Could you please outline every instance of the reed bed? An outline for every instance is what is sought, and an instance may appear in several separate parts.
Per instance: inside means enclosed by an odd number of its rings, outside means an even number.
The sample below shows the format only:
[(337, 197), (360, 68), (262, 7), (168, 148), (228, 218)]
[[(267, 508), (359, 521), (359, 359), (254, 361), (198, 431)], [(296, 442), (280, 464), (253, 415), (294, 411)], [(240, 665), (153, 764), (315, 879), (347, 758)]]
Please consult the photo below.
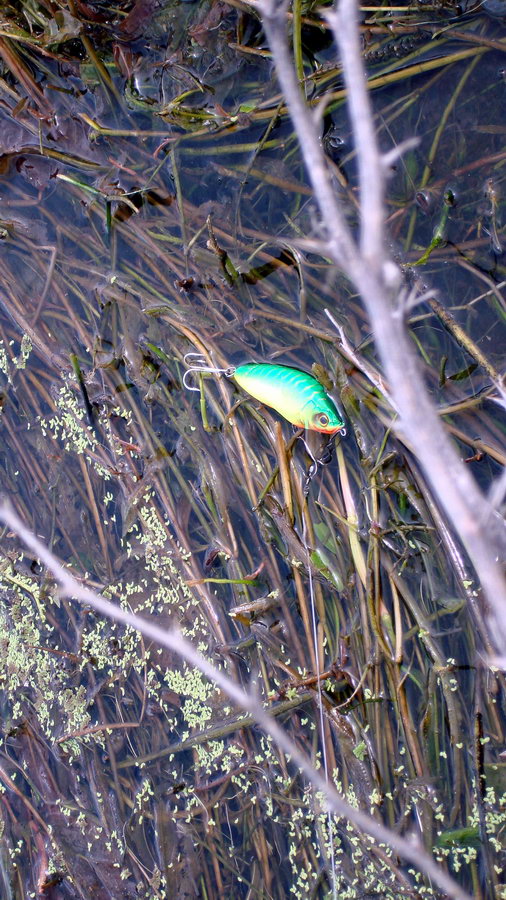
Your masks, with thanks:
[[(296, 744), (310, 753), (347, 799), (398, 833), (415, 838), (477, 900), (506, 897), (505, 844), (504, 674), (489, 664), (492, 647), (474, 573), (425, 482), (412, 449), (399, 438), (362, 305), (340, 273), (310, 247), (316, 225), (311, 193), (256, 17), (241, 3), (153, 10), (146, 4), (106, 17), (99, 5), (60, 4), (57, 12), (37, 2), (7, 8), (0, 30), (3, 148), (1, 181), (3, 254), (0, 262), (1, 484), (18, 514), (80, 580), (124, 608), (167, 627), (176, 624), (209, 659), (262, 699)], [(443, 897), (419, 872), (338, 816), (329, 821), (321, 798), (286, 756), (208, 680), (167, 650), (60, 597), (47, 571), (4, 529), (0, 557), (1, 837), (0, 893), (6, 898), (324, 898)], [(409, 284), (438, 291), (409, 312), (409, 329), (446, 427), (482, 486), (500, 497), (505, 460), (504, 417), (494, 385), (504, 363), (504, 131), (497, 122), (503, 87), (497, 73), (505, 37), (483, 13), (467, 17), (425, 6), (365, 9), (363, 26), (378, 132), (385, 150), (416, 132), (421, 142), (398, 162), (389, 183), (389, 234)], [(309, 478), (312, 457), (326, 457), (320, 436), (301, 434), (219, 376), (195, 377), (201, 393), (186, 391), (182, 380), (189, 351), (220, 368), (250, 360), (271, 360), (315, 371), (345, 413), (348, 433)], [(294, 55), (311, 104), (325, 103), (322, 136), (349, 222), (356, 221), (355, 158), (345, 114), (342, 80), (317, 8), (293, 4)]]

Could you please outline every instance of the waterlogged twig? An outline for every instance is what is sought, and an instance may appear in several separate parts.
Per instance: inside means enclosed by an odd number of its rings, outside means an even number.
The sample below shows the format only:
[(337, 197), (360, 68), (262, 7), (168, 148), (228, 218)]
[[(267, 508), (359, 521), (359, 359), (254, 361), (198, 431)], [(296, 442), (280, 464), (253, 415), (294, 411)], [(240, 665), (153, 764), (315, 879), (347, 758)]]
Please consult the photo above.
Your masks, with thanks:
[(471, 900), (470, 895), (455, 882), (425, 851), (418, 842), (411, 842), (377, 822), (373, 817), (349, 805), (330, 783), (313, 766), (310, 760), (290, 738), (253, 694), (248, 694), (221, 670), (217, 669), (196, 650), (177, 628), (165, 630), (142, 618), (119, 607), (80, 584), (37, 537), (25, 526), (19, 517), (5, 502), (0, 507), (0, 520), (16, 533), (22, 541), (50, 571), (60, 586), (60, 593), (92, 608), (109, 618), (137, 630), (146, 637), (169, 649), (191, 665), (199, 669), (207, 678), (221, 688), (226, 695), (251, 716), (311, 781), (313, 787), (323, 795), (331, 812), (347, 819), (374, 840), (387, 845), (396, 853), (414, 865), (453, 900)]
[(344, 271), (359, 292), (368, 313), (375, 341), (398, 416), (397, 427), (416, 454), (435, 497), (467, 551), (479, 578), (489, 605), (489, 632), (498, 652), (506, 641), (506, 586), (502, 564), (506, 551), (506, 532), (503, 520), (493, 508), (458, 455), (425, 388), (419, 364), (405, 327), (405, 309), (401, 300), (401, 273), (386, 251), (383, 206), (384, 159), (378, 149), (360, 49), (355, 0), (341, 0), (338, 10), (326, 13), (342, 58), (344, 76), (359, 165), (361, 227), (359, 244), (354, 240), (336, 196), (331, 176), (310, 109), (304, 99), (298, 84), (286, 37), (286, 3), (275, 0), (249, 0), (261, 15), (277, 74), (297, 136), (320, 213), (326, 254)]

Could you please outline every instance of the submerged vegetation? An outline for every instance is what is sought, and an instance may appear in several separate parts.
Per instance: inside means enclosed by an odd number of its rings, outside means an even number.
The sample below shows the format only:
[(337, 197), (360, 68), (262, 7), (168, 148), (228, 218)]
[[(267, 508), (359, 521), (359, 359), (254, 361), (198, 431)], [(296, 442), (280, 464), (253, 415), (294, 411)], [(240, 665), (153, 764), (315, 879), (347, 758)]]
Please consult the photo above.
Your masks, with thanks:
[[(347, 281), (310, 242), (319, 232), (308, 183), (257, 14), (243, 2), (174, 3), (25, 0), (4, 5), (0, 25), (1, 208), (0, 317), (0, 465), (2, 489), (25, 522), (80, 580), (127, 610), (167, 628), (176, 623), (206, 657), (260, 697), (291, 736), (329, 776), (349, 802), (424, 847), (477, 900), (506, 899), (506, 799), (503, 672), (489, 663), (494, 651), (474, 572), (426, 484), (413, 451), (398, 435), (363, 307)], [(420, 872), (339, 816), (328, 817), (323, 799), (266, 735), (210, 681), (166, 649), (61, 597), (51, 576), (7, 528), (0, 544), (0, 894), (2, 898), (297, 898), (444, 897)], [(497, 390), (504, 361), (504, 51), (506, 41), (502, 19), (448, 3), (363, 7), (361, 28), (379, 139), (385, 153), (415, 134), (420, 141), (393, 164), (387, 196), (389, 237), (408, 284), (433, 293), (409, 311), (409, 332), (448, 432), (480, 484), (502, 510), (505, 421)], [(321, 112), (318, 128), (350, 224), (358, 220), (355, 162), (340, 65), (318, 5), (294, 3), (288, 17), (295, 63), (309, 103)], [(184, 356), (192, 351), (220, 369), (262, 359), (312, 371), (346, 417), (347, 435), (329, 449), (325, 435), (297, 432), (222, 376), (201, 377), (201, 398), (183, 387)]]

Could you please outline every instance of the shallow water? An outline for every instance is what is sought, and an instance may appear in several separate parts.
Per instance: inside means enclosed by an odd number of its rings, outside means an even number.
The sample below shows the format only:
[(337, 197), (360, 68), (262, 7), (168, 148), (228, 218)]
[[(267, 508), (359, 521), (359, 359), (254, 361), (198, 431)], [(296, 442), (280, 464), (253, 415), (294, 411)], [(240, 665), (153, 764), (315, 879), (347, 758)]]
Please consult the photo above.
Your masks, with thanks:
[[(324, 690), (324, 737), (330, 773), (349, 800), (426, 846), (476, 898), (506, 897), (503, 872), (504, 790), (503, 678), (484, 664), (489, 642), (473, 572), (432, 500), (411, 452), (391, 431), (391, 410), (368, 373), (377, 363), (364, 310), (338, 272), (301, 241), (319, 234), (309, 188), (257, 25), (251, 17), (224, 4), (154, 8), (140, 4), (110, 20), (99, 4), (85, 14), (79, 3), (53, 40), (47, 10), (32, 28), (32, 41), (2, 38), (2, 252), (0, 271), (2, 404), (0, 462), (2, 488), (28, 525), (90, 586), (161, 625), (178, 622), (204, 653), (247, 686), (253, 683), (297, 743), (321, 760), (311, 605), (316, 609)], [(71, 897), (327, 897), (331, 889), (328, 823), (318, 799), (286, 758), (205, 679), (165, 651), (59, 597), (48, 574), (5, 532), (2, 539), (0, 609), (3, 815), (1, 896)], [(404, 17), (418, 39), (394, 52), (388, 43), (403, 21), (381, 10), (365, 26), (379, 136), (384, 151), (415, 133), (421, 142), (397, 164), (388, 185), (389, 234), (408, 283), (437, 289), (436, 301), (413, 308), (409, 330), (425, 363), (426, 379), (453, 436), (484, 490), (492, 489), (504, 465), (504, 417), (491, 381), (504, 360), (504, 232), (503, 25), (488, 18), (411, 10)], [(349, 431), (303, 493), (312, 456), (288, 424), (221, 378), (205, 378), (203, 400), (183, 388), (184, 354), (202, 352), (218, 367), (255, 359), (326, 369)], [(338, 897), (441, 896), (415, 873), (342, 821), (331, 822)], [(353, 150), (333, 54), (324, 33), (306, 25), (303, 34), (308, 98), (334, 91), (321, 132), (335, 165), (336, 187), (352, 222), (357, 214)], [(329, 308), (356, 353), (351, 361), (324, 309)], [(308, 450), (318, 456), (322, 439), (311, 435)], [(438, 226), (441, 241), (427, 254)]]

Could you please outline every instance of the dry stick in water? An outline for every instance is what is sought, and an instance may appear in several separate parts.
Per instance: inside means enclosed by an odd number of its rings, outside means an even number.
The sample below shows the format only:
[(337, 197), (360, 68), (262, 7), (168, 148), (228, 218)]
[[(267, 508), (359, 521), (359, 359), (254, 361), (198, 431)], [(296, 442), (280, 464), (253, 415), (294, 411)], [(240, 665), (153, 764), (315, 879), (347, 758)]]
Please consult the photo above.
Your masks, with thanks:
[(383, 201), (385, 162), (378, 150), (360, 50), (355, 0), (341, 0), (338, 12), (326, 12), (341, 54), (349, 108), (358, 158), (361, 211), (360, 247), (355, 243), (336, 198), (334, 187), (311, 112), (300, 90), (288, 47), (286, 33), (286, 3), (279, 4), (274, 0), (249, 0), (261, 15), (277, 74), (294, 127), (319, 209), (325, 234), (324, 251), (348, 276), (360, 293), (368, 313), (375, 341), (390, 388), (398, 418), (397, 427), (414, 450), (435, 496), (469, 555), (485, 593), (490, 609), (489, 634), (499, 653), (506, 640), (506, 585), (503, 569), (506, 546), (506, 531), (503, 520), (483, 495), (471, 474), (459, 457), (439, 418), (424, 384), (417, 358), (406, 333), (400, 271), (386, 252)]
[(0, 508), (0, 520), (16, 533), (23, 542), (51, 572), (61, 588), (62, 595), (87, 605), (104, 615), (138, 631), (148, 638), (169, 649), (198, 669), (211, 681), (217, 685), (240, 707), (249, 713), (271, 738), (278, 747), (282, 749), (308, 778), (316, 789), (325, 797), (328, 807), (334, 814), (344, 817), (376, 841), (386, 844), (396, 853), (413, 864), (453, 900), (472, 900), (469, 894), (449, 877), (425, 851), (419, 843), (405, 839), (382, 825), (369, 815), (349, 805), (312, 765), (310, 759), (304, 754), (270, 715), (255, 696), (247, 693), (223, 672), (217, 669), (196, 651), (176, 627), (167, 631), (117, 606), (80, 584), (59, 562), (49, 550), (23, 523), (19, 517), (5, 502)]

